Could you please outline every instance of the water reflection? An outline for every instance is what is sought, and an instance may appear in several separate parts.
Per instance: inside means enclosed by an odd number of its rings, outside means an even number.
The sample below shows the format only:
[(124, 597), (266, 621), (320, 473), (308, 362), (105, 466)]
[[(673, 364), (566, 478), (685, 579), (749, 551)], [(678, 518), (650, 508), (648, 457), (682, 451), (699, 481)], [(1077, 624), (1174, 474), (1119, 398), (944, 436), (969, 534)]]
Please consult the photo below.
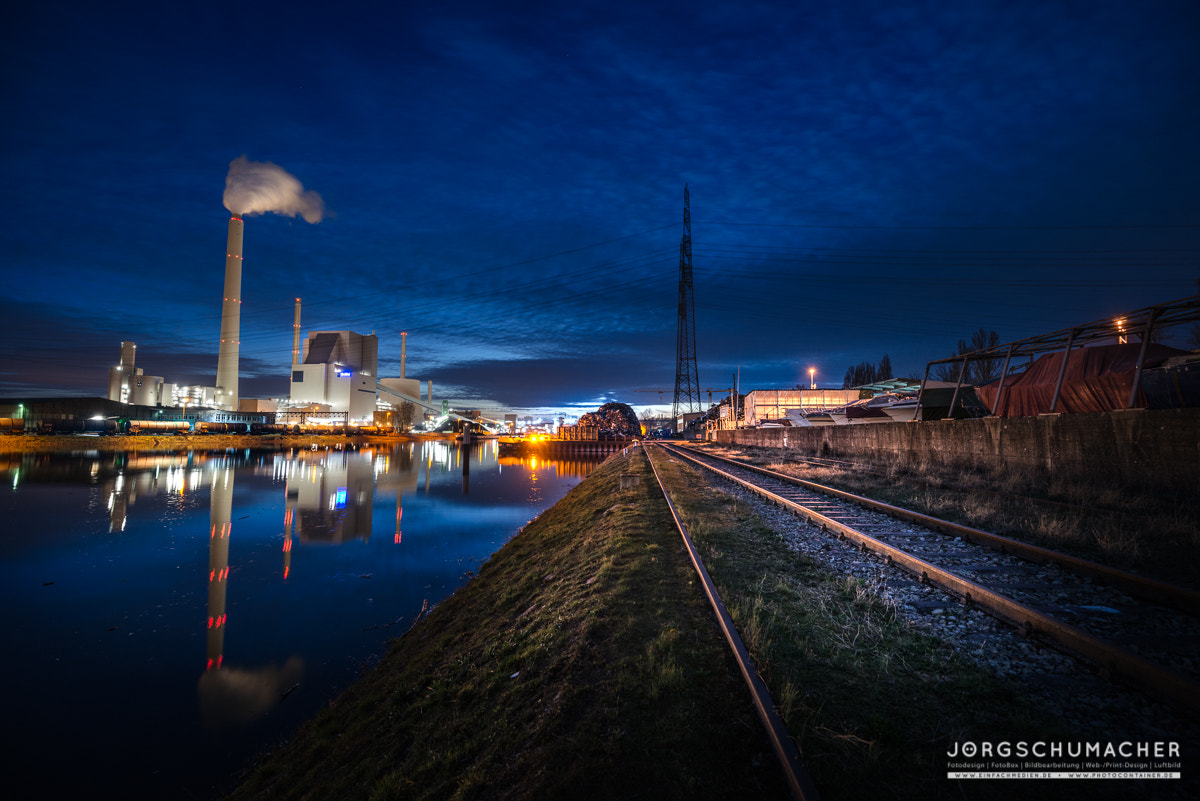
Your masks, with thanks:
[(206, 671), (220, 669), (223, 661), (224, 632), (227, 621), (226, 602), (229, 568), (228, 562), (231, 533), (232, 504), (234, 475), (231, 467), (225, 466), (221, 470), (213, 472), (210, 499), (209, 562), (208, 586), (207, 651)]
[[(135, 752), (145, 768), (120, 788), (127, 799), (207, 794), (262, 747), (285, 737), (358, 676), (364, 663), (415, 616), (425, 601), (436, 605), (525, 523), (566, 493), (599, 461), (500, 458), (494, 440), (463, 448), (447, 442), (408, 443), (387, 448), (127, 454), (97, 453), (0, 456), (0, 517), (8, 524), (0, 545), (0, 602), (22, 610), (12, 648), (25, 657), (0, 663), (0, 682), (24, 688), (7, 716), (9, 725), (28, 734), (12, 756), (29, 777), (54, 777), (48, 795), (95, 791), (95, 779)], [(54, 755), (36, 744), (52, 740), (79, 762), (76, 772), (55, 771)]]
[[(297, 687), (303, 675), (303, 658), (291, 656), (281, 669), (271, 665), (256, 669), (224, 668), (224, 641), (228, 618), (226, 600), (229, 576), (229, 554), (232, 531), (233, 490), (235, 471), (227, 459), (223, 465), (212, 473), (210, 504), (207, 646), (207, 664), (198, 684), (197, 693), (202, 719), (211, 728), (249, 724), (276, 707), (287, 688)], [(286, 535), (284, 553), (284, 577), (287, 577), (291, 551), (289, 530)], [(289, 520), (294, 509), (288, 508), (286, 515)]]
[(286, 486), (285, 522), (301, 542), (339, 544), (358, 538), (369, 543), (372, 529), (374, 491), (377, 485), (384, 488), (390, 473), (384, 472), (377, 475), (371, 454), (344, 452), (337, 454), (321, 454), (316, 458), (308, 457), (287, 462), (283, 470)]

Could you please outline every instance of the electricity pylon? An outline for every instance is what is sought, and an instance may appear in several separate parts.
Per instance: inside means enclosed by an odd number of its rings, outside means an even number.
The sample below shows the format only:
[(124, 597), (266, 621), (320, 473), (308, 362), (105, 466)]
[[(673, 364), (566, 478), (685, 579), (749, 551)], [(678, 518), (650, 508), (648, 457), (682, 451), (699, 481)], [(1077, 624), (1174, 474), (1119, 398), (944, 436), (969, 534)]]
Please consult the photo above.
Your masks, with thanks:
[(677, 421), (682, 414), (702, 411), (696, 354), (696, 342), (694, 318), (694, 295), (689, 191), (685, 182), (683, 220), (683, 232), (680, 247), (680, 266), (677, 335), (677, 363), (672, 416)]

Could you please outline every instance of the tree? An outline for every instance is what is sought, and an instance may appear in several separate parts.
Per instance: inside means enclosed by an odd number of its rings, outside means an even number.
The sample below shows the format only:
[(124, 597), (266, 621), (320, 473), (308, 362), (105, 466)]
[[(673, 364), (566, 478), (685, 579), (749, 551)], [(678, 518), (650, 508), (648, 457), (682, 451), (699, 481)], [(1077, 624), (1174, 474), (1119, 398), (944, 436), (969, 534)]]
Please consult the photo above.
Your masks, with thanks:
[(877, 366), (867, 362), (863, 362), (856, 366), (848, 369), (843, 382), (843, 389), (847, 389), (890, 379), (893, 375), (890, 357), (886, 353)]
[[(998, 378), (1004, 361), (1000, 358), (969, 359), (962, 379), (964, 384), (975, 385), (982, 385)], [(999, 333), (981, 328), (972, 334), (970, 342), (960, 339), (956, 351), (952, 356), (960, 356), (988, 348), (994, 348), (1000, 344)], [(934, 372), (936, 378), (943, 381), (958, 382), (962, 361), (938, 365)]]
[(411, 430), (414, 420), (415, 407), (410, 401), (403, 401), (400, 406), (397, 412), (396, 417), (397, 426), (402, 433)]
[(884, 354), (877, 368), (876, 381), (882, 381), (890, 379), (894, 377), (889, 355)]

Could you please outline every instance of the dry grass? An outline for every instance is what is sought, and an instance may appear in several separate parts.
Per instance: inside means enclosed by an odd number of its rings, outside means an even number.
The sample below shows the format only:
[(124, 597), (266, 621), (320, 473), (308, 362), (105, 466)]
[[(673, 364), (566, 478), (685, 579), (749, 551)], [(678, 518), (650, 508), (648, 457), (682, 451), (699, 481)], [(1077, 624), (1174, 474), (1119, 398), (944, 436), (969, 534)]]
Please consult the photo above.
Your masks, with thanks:
[[(815, 465), (779, 458), (778, 450), (742, 448), (743, 458), (781, 473), (872, 497), (892, 504), (1025, 541), (1181, 585), (1200, 588), (1200, 578), (1192, 566), (1200, 560), (1200, 499), (1165, 499), (1127, 488), (1054, 479), (1044, 482), (1034, 473), (1001, 468), (991, 473), (962, 470), (953, 472), (943, 465), (892, 462), (884, 465)], [(725, 454), (723, 447), (707, 446), (716, 453)]]

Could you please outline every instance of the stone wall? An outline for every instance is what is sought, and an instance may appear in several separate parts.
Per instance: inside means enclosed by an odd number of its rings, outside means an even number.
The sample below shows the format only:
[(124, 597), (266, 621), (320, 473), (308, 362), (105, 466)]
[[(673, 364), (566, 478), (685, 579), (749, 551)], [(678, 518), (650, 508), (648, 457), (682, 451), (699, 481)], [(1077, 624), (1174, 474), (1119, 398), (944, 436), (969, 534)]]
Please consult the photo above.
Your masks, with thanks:
[(717, 442), (784, 449), (797, 454), (884, 464), (898, 461), (926, 469), (954, 471), (971, 470), (1000, 475), (1020, 472), (1032, 482), (1058, 478), (1073, 482), (1106, 483), (1169, 495), (1200, 492), (1200, 409), (1123, 410), (1097, 414), (1060, 414), (1025, 417), (717, 431)]

